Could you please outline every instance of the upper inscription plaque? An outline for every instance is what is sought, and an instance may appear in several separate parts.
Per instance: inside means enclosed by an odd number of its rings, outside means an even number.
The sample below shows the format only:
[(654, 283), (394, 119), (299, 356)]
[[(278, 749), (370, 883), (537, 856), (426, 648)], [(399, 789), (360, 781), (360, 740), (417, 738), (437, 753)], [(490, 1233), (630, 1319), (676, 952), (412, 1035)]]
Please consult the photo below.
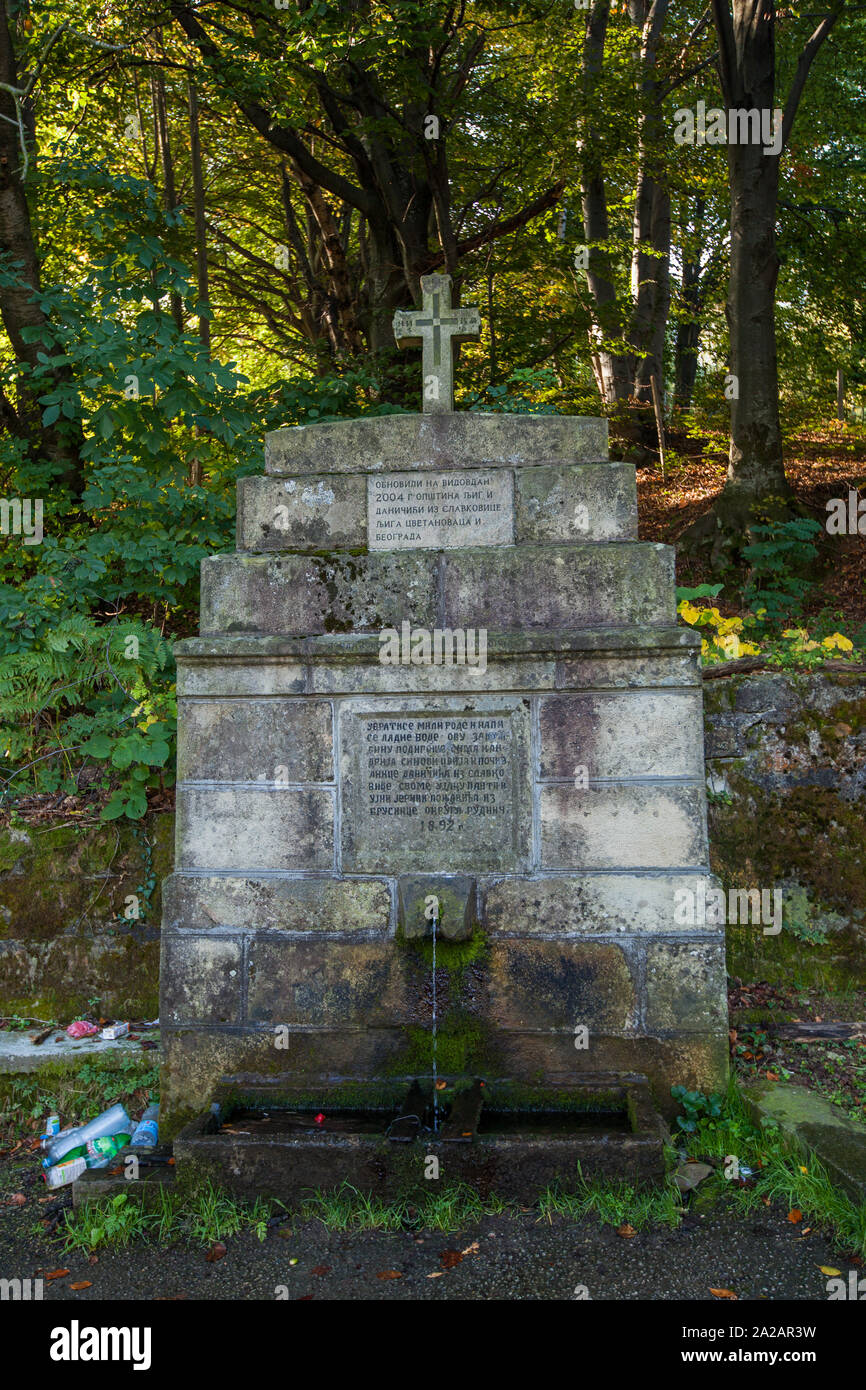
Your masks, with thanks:
[(509, 544), (513, 542), (514, 520), (513, 477), (510, 470), (495, 469), (440, 473), (397, 473), (368, 476), (368, 546), (370, 550), (395, 550), (413, 548), (449, 549), (458, 547)]

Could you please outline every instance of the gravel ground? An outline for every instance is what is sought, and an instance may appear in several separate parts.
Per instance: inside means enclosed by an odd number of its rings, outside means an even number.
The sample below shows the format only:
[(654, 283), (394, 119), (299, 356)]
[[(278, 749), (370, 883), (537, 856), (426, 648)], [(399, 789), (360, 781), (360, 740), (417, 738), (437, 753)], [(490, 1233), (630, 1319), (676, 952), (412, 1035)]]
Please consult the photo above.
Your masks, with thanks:
[[(21, 1189), (21, 1174), (3, 1168), (0, 1187), (0, 1278), (33, 1278), (58, 1266), (71, 1272), (45, 1286), (45, 1301), (188, 1299), (224, 1300), (571, 1300), (581, 1296), (597, 1300), (714, 1300), (710, 1288), (731, 1289), (742, 1300), (827, 1300), (826, 1279), (819, 1265), (836, 1266), (847, 1279), (849, 1264), (827, 1236), (790, 1223), (781, 1207), (744, 1215), (726, 1206), (687, 1214), (678, 1229), (648, 1228), (628, 1239), (594, 1219), (541, 1221), (533, 1211), (489, 1217), (454, 1234), (424, 1231), (333, 1233), (316, 1220), (270, 1229), (262, 1242), (251, 1232), (227, 1239), (225, 1256), (209, 1263), (205, 1248), (181, 1244), (165, 1249), (140, 1241), (123, 1251), (103, 1251), (94, 1265), (84, 1253), (63, 1254), (61, 1242), (37, 1227), (48, 1206), (37, 1199), (45, 1190), (27, 1185), (25, 1205), (9, 1206), (6, 1193)], [(75, 1292), (70, 1285), (87, 1280), (91, 1287)]]

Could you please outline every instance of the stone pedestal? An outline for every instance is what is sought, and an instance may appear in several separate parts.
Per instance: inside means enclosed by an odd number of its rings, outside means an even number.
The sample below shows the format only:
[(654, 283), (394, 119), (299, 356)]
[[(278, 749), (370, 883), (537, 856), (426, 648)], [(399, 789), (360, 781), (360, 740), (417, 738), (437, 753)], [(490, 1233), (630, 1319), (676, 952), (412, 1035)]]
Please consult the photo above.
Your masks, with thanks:
[(177, 644), (179, 727), (176, 871), (166, 882), (162, 954), (163, 1114), (168, 1133), (207, 1102), (218, 1078), (272, 1081), (298, 1102), (384, 1103), (404, 1092), (407, 1078), (430, 1071), (432, 1007), (430, 898), (437, 899), (438, 1072), (477, 1074), (510, 1099), (553, 1093), (584, 1073), (647, 1074), (663, 1107), (673, 1082), (707, 1089), (723, 1084), (726, 1066), (724, 928), (677, 909), (683, 890), (698, 896), (708, 880), (698, 637), (675, 622), (673, 551), (638, 539), (634, 469), (608, 460), (606, 421), (463, 413), (379, 418), (276, 431), (266, 442), (266, 476), (239, 483), (238, 554), (210, 557), (202, 566), (201, 636)]

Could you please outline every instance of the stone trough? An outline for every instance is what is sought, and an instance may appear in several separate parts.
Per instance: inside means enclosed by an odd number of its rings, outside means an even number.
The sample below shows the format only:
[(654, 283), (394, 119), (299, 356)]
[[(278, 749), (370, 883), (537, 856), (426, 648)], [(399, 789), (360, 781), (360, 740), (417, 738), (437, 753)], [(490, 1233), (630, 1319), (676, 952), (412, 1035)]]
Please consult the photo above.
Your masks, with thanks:
[(325, 1102), (321, 1110), (289, 1108), (272, 1086), (222, 1087), (211, 1109), (185, 1126), (175, 1140), (174, 1151), (179, 1173), (212, 1180), (244, 1196), (271, 1196), (296, 1203), (317, 1190), (331, 1190), (344, 1183), (379, 1196), (400, 1197), (465, 1182), (485, 1197), (492, 1192), (505, 1199), (531, 1203), (547, 1186), (571, 1190), (581, 1178), (612, 1177), (640, 1186), (658, 1180), (664, 1175), (664, 1144), (669, 1134), (653, 1103), (645, 1076), (591, 1077), (558, 1092), (555, 1105), (528, 1110), (501, 1088), (487, 1088), (479, 1078), (442, 1085), (435, 1114), (432, 1087), (423, 1080), (413, 1082), (400, 1105), (362, 1110), (332, 1108)]

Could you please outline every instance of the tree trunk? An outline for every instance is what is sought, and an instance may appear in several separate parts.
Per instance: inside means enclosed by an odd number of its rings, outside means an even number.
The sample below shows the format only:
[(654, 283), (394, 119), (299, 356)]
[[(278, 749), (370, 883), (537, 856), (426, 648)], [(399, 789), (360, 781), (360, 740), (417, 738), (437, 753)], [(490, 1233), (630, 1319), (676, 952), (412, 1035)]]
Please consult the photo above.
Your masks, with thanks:
[[(775, 295), (779, 264), (776, 248), (776, 229), (779, 159), (756, 144), (730, 144), (728, 150), (731, 187), (731, 268), (726, 312), (729, 327), (734, 395), (732, 400), (730, 453), (725, 493), (751, 499), (786, 494), (789, 490), (784, 471), (779, 403), (775, 316)], [(770, 91), (753, 105), (772, 108), (772, 82)]]
[[(173, 162), (167, 116), (164, 75), (158, 67), (152, 74), (152, 90), (155, 128), (161, 159), (163, 175), (163, 205), (168, 212), (175, 212), (177, 205)], [(180, 295), (173, 291), (170, 295), (170, 310), (179, 332), (183, 333), (183, 307)]]
[[(33, 297), (41, 288), (40, 267), (25, 189), (21, 177), (20, 135), (12, 96), (0, 89), (0, 251), (21, 264), (16, 285), (0, 293), (0, 316), (17, 360), (36, 368), (40, 353), (50, 355), (54, 350), (49, 332), (49, 320)], [(42, 410), (36, 396), (44, 394), (52, 379), (57, 387), (71, 378), (68, 369), (58, 368), (49, 373), (38, 388), (30, 390), (24, 382), (19, 384), (16, 411), (3, 410), (4, 417), (10, 425), (15, 419), (17, 436), (28, 441), (34, 452), (55, 465), (57, 479), (77, 497), (83, 492), (84, 478), (80, 455), (82, 437), (79, 423), (70, 421), (45, 428), (41, 424)], [(0, 5), (0, 82), (16, 88), (20, 85), (10, 25), (7, 2)], [(46, 335), (25, 341), (24, 329), (35, 330)]]
[[(734, 378), (729, 464), (726, 485), (716, 507), (713, 525), (741, 530), (756, 500), (787, 495), (790, 491), (784, 472), (780, 419), (775, 324), (775, 292), (779, 266), (776, 241), (780, 150), (788, 143), (811, 65), (842, 10), (845, 0), (833, 0), (833, 7), (825, 13), (800, 53), (786, 101), (779, 149), (773, 153), (758, 142), (728, 143), (731, 213), (731, 261), (727, 311), (731, 345), (731, 371)], [(770, 113), (776, 111), (775, 0), (731, 0), (711, 0), (719, 50), (719, 72), (727, 111), (743, 110)]]
[[(197, 290), (199, 302), (208, 301), (209, 288), (206, 215), (201, 150), (197, 92), (194, 84), (190, 82), (188, 87), (191, 169), (192, 175), (197, 273)], [(210, 356), (211, 340), (211, 323), (208, 317), (199, 315), (199, 335), (206, 351)]]
[(641, 29), (642, 93), (643, 106), (639, 130), (638, 174), (633, 222), (632, 289), (633, 307), (629, 337), (635, 356), (633, 393), (636, 400), (646, 405), (652, 403), (652, 381), (663, 382), (664, 350), (670, 303), (670, 265), (671, 209), (664, 159), (660, 152), (664, 137), (659, 83), (656, 74), (657, 52), (668, 9), (668, 0), (630, 0), (631, 21)]
[(691, 410), (696, 377), (701, 325), (695, 317), (678, 322), (675, 350), (675, 382), (674, 393), (675, 403), (683, 410)]

